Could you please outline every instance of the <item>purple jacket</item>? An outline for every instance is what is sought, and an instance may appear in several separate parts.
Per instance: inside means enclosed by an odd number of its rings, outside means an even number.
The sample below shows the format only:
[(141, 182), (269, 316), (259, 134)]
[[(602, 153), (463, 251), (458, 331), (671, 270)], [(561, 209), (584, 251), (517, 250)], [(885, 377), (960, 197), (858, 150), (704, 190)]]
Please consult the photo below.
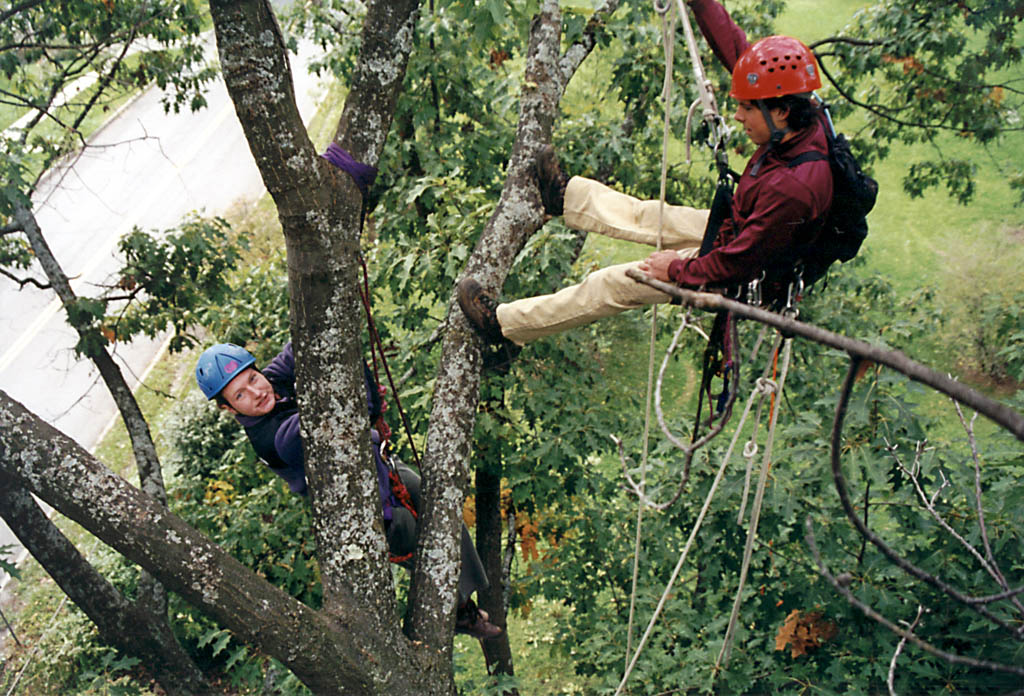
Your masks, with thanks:
[[(303, 448), (299, 426), (299, 414), (295, 391), (295, 365), (292, 345), (290, 341), (261, 371), (273, 387), (277, 398), (274, 409), (264, 416), (237, 416), (257, 454), (264, 460), (273, 471), (287, 482), (291, 491), (303, 495), (307, 493)], [(379, 450), (379, 436), (371, 430), (374, 456), (378, 472), (378, 482), (386, 520), (390, 518), (392, 499), (388, 477), (388, 470), (381, 457)], [(364, 362), (364, 377), (368, 410), (372, 422), (381, 414), (381, 400), (374, 379)]]
[[(713, 250), (703, 257), (673, 261), (668, 270), (670, 278), (678, 284), (692, 286), (721, 285), (751, 281), (794, 246), (812, 241), (820, 231), (823, 220), (831, 205), (833, 188), (831, 170), (828, 160), (808, 162), (792, 168), (786, 167), (789, 161), (806, 152), (814, 151), (828, 156), (828, 147), (823, 123), (819, 120), (776, 147), (760, 146), (748, 163), (738, 183), (734, 196), (732, 218), (723, 221)], [(726, 10), (716, 0), (693, 0), (691, 4), (700, 28), (719, 60), (731, 71), (739, 57), (749, 45), (745, 34), (733, 21)], [(750, 174), (753, 164), (763, 159), (756, 176)]]

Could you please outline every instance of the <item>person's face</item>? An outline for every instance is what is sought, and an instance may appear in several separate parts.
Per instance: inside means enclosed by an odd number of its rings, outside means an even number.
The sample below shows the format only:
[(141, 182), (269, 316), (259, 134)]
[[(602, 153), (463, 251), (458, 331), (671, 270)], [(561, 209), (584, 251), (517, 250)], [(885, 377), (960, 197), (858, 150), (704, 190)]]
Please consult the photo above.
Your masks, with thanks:
[(222, 395), (228, 403), (228, 410), (241, 415), (254, 417), (265, 415), (274, 409), (276, 398), (272, 385), (258, 370), (249, 367), (234, 377), (222, 391)]
[[(769, 142), (771, 137), (771, 130), (756, 102), (739, 100), (734, 117), (743, 127), (745, 132), (755, 145), (760, 146)], [(783, 129), (787, 125), (786, 120), (788, 113), (787, 109), (774, 108), (769, 111), (776, 128)]]

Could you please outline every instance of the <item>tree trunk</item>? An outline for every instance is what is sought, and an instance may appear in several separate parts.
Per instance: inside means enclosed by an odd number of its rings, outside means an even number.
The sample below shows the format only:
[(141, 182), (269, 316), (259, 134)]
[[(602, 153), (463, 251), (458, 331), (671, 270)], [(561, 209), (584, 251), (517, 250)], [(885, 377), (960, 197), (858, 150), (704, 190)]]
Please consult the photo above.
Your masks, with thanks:
[[(496, 294), (526, 240), (545, 222), (533, 170), (536, 153), (551, 140), (551, 131), (566, 84), (596, 43), (596, 33), (604, 18), (618, 7), (618, 0), (608, 0), (596, 11), (579, 40), (560, 56), (561, 16), (557, 0), (544, 0), (531, 25), (517, 131), (502, 193), (496, 207), (466, 265), (464, 276), (471, 276)], [(433, 549), (458, 532), (464, 489), (468, 480), (468, 466), (475, 412), (479, 397), (480, 343), (452, 299), (449, 303), (450, 328), (445, 339), (434, 391), (423, 469), (425, 508), (421, 517), (420, 542)], [(417, 564), (411, 594), (414, 606), (414, 637), (430, 644), (440, 643), (440, 635), (450, 628), (450, 621), (420, 608), (451, 605), (457, 567), (453, 549), (444, 555), (432, 555)]]
[(178, 643), (163, 615), (154, 614), (149, 607), (131, 603), (90, 565), (74, 546), (49, 519), (24, 487), (8, 475), (0, 473), (0, 514), (25, 547), (68, 596), (97, 626), (103, 640), (126, 654), (137, 657), (168, 694), (178, 695), (207, 694), (211, 690), (199, 669)]
[[(475, 473), (476, 503), (476, 546), (491, 583), (488, 589), (480, 594), (479, 605), (489, 613), (492, 623), (507, 629), (507, 611), (504, 600), (501, 503), (501, 468), (478, 468)], [(511, 650), (507, 632), (498, 638), (482, 643), (489, 674), (514, 674)], [(518, 692), (505, 692), (513, 694)]]

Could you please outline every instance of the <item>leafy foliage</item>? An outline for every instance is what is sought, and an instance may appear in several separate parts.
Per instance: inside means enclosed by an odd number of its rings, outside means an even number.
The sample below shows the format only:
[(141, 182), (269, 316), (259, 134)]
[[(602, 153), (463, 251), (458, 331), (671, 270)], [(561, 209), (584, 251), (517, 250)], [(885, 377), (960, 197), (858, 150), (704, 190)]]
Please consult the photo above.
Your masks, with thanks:
[(195, 344), (197, 339), (189, 332), (203, 317), (198, 313), (209, 307), (221, 307), (232, 299), (233, 289), (229, 284), (229, 272), (239, 264), (241, 250), (247, 247), (246, 239), (233, 237), (227, 222), (220, 218), (206, 219), (194, 216), (184, 221), (177, 229), (158, 235), (146, 233), (136, 227), (119, 241), (119, 249), (125, 259), (116, 288), (124, 292), (128, 305), (114, 317), (106, 321), (105, 332), (109, 338), (128, 338), (141, 333), (151, 337), (166, 330), (169, 324), (175, 330), (169, 350), (178, 351)]
[[(942, 185), (958, 200), (965, 203), (974, 195), (976, 167), (969, 159), (952, 154), (940, 145), (940, 134), (953, 133), (978, 146), (996, 145), (1004, 133), (1020, 129), (1021, 93), (1011, 78), (1022, 61), (1021, 10), (1016, 0), (1004, 0), (975, 4), (938, 0), (912, 3), (891, 0), (875, 3), (858, 14), (840, 37), (823, 40), (813, 46), (839, 93), (836, 110), (843, 115), (860, 106), (867, 122), (856, 142), (868, 157), (884, 157), (894, 142), (924, 142), (933, 146), (934, 157), (909, 164), (903, 187), (914, 198), (929, 188)], [(1016, 171), (1011, 162), (1005, 162), (1009, 171)]]

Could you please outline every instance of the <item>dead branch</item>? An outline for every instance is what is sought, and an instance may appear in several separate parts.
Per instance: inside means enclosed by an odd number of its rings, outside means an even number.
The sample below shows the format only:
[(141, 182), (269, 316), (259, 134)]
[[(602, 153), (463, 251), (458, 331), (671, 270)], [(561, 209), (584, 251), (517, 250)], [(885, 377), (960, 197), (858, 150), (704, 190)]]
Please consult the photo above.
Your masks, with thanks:
[(844, 575), (842, 582), (833, 575), (823, 561), (816, 544), (811, 520), (809, 516), (805, 520), (806, 535), (805, 539), (812, 553), (820, 574), (853, 606), (860, 610), (868, 617), (925, 651), (948, 662), (991, 671), (1004, 672), (1024, 676), (1024, 668), (981, 660), (947, 652), (935, 647), (909, 630), (904, 630), (887, 619), (855, 596), (848, 588), (849, 583)]
[(803, 338), (846, 352), (851, 356), (890, 367), (912, 379), (973, 408), (1024, 442), (1024, 417), (1006, 405), (988, 397), (947, 376), (912, 360), (899, 351), (890, 350), (828, 331), (773, 312), (744, 304), (713, 293), (699, 292), (656, 280), (636, 270), (628, 270), (627, 276), (679, 299), (686, 305), (710, 311), (727, 310), (740, 317), (751, 319)]

